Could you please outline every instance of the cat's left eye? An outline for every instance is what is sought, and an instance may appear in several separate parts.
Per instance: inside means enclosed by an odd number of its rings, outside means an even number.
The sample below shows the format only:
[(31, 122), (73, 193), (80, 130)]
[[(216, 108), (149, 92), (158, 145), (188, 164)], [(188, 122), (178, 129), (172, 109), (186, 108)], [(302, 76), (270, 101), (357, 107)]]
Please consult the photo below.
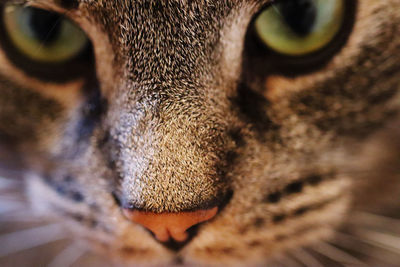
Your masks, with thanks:
[(70, 60), (74, 58), (80, 54), (88, 44), (88, 39), (82, 30), (67, 19), (55, 13), (31, 7), (25, 7), (18, 5), (8, 5), (4, 8), (3, 21), (6, 33), (14, 46), (24, 55), (33, 60), (44, 62), (62, 62)]
[(63, 82), (83, 77), (93, 77), (95, 72), (94, 67), (95, 60), (93, 51), (93, 46), (90, 40), (84, 31), (75, 23), (67, 17), (62, 14), (30, 6), (10, 3), (0, 3), (0, 45), (5, 55), (15, 67), (20, 69), (30, 76), (34, 76), (43, 80), (55, 82)]

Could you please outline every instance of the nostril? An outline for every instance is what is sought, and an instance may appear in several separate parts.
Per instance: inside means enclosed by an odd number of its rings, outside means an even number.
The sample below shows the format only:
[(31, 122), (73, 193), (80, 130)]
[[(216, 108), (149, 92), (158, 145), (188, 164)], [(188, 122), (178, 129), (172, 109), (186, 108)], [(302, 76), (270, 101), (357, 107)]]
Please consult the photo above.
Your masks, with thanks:
[(183, 242), (187, 240), (189, 236), (188, 235), (187, 230), (192, 227), (199, 224), (199, 223), (207, 221), (213, 218), (218, 213), (218, 206), (210, 209), (190, 212), (166, 213), (158, 213), (127, 209), (123, 209), (124, 215), (131, 221), (139, 224), (151, 231), (160, 242), (168, 242), (171, 238), (176, 241)]

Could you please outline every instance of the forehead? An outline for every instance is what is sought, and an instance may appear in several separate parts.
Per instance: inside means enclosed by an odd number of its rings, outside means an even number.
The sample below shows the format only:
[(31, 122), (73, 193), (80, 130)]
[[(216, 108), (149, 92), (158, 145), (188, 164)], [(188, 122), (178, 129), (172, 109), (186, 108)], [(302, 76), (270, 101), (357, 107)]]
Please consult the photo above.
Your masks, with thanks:
[(52, 1), (61, 6), (65, 8), (77, 8), (81, 3), (88, 4), (104, 6), (123, 6), (127, 7), (130, 6), (143, 5), (154, 6), (156, 5), (165, 7), (177, 5), (181, 7), (187, 7), (194, 6), (198, 8), (212, 6), (216, 8), (221, 7), (227, 7), (225, 8), (233, 7), (239, 5), (259, 5), (265, 4), (269, 2), (273, 2), (275, 0), (121, 0), (58, 0), (41, 0), (44, 1)]
[[(240, 49), (243, 35), (252, 16), (273, 0), (26, 0), (36, 2), (60, 10), (60, 6), (70, 16), (75, 18), (88, 33), (98, 51), (106, 51), (114, 57), (112, 63), (118, 71), (121, 66), (133, 73), (138, 80), (163, 76), (182, 75), (187, 68), (187, 77), (205, 75), (204, 66), (217, 65), (223, 55), (219, 51), (225, 51), (223, 45), (227, 43), (221, 41), (234, 39), (238, 45), (234, 47), (235, 51)], [(101, 60), (105, 57), (104, 53), (99, 53), (96, 59)], [(106, 44), (106, 49), (100, 49)], [(159, 72), (165, 69), (165, 73)]]
[(123, 19), (133, 19), (133, 16), (145, 15), (147, 19), (155, 18), (168, 20), (172, 19), (173, 20), (194, 17), (216, 17), (221, 18), (234, 10), (251, 6), (256, 8), (269, 2), (272, 0), (54, 0), (64, 7), (70, 9), (79, 8), (88, 9), (96, 8), (101, 9), (100, 15), (106, 14), (113, 17)]
[(176, 45), (178, 39), (184, 45), (190, 45), (192, 49), (192, 55), (196, 55), (196, 50), (209, 48), (217, 41), (220, 30), (239, 18), (245, 12), (245, 17), (257, 12), (261, 6), (266, 5), (271, 0), (52, 0), (70, 10), (78, 10), (78, 14), (82, 14), (99, 26), (104, 28), (115, 48), (123, 46), (136, 50), (161, 51)]
[[(27, 2), (56, 8), (58, 10), (62, 8), (69, 14), (88, 18), (90, 21), (105, 25), (108, 32), (121, 26), (128, 25), (130, 29), (135, 28), (147, 29), (156, 26), (158, 22), (160, 26), (178, 24), (187, 24), (188, 27), (195, 25), (198, 27), (201, 25), (206, 29), (213, 24), (217, 24), (222, 25), (228, 16), (230, 21), (235, 18), (235, 14), (240, 15), (240, 10), (246, 10), (247, 14), (252, 11), (257, 12), (261, 6), (274, 2), (274, 0), (22, 0)], [(8, 0), (11, 1), (20, 1), (18, 0)]]
[(274, 2), (274, 0), (24, 0), (30, 2), (39, 2), (52, 5), (55, 5), (71, 11), (80, 9), (83, 10), (87, 9), (101, 11), (98, 13), (92, 13), (92, 15), (109, 16), (116, 18), (128, 18), (135, 14), (145, 14), (149, 19), (154, 11), (162, 12), (163, 14), (162, 18), (169, 18), (201, 15), (221, 18), (233, 10), (251, 7), (256, 9), (268, 3)]

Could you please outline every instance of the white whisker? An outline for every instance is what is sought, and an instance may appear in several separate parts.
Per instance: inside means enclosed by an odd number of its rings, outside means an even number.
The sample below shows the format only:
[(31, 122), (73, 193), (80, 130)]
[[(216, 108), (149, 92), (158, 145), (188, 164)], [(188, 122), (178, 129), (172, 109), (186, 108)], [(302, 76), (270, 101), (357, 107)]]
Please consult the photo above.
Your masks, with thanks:
[(20, 184), (20, 183), (21, 182), (10, 179), (0, 177), (0, 189), (4, 189), (13, 188)]
[(335, 244), (340, 246), (341, 247), (348, 249), (354, 250), (358, 249), (359, 244), (361, 241), (355, 237), (351, 235), (339, 232), (336, 232), (335, 235), (334, 239), (331, 241)]
[(23, 217), (11, 215), (12, 216), (1, 216), (0, 219), (0, 223), (34, 223), (41, 222), (42, 220), (38, 218), (29, 217), (23, 216)]
[(20, 204), (24, 203), (24, 201), (22, 197), (18, 195), (14, 194), (1, 194), (0, 197), (0, 203), (5, 202), (13, 202), (22, 203)]
[(23, 201), (19, 198), (12, 196), (1, 196), (0, 199), (0, 205), (5, 205), (9, 203), (14, 204), (27, 205), (27, 203)]
[(364, 212), (357, 212), (349, 218), (351, 223), (359, 225), (359, 224), (375, 226), (379, 226), (382, 228), (388, 229), (392, 229), (397, 226), (400, 230), (400, 219), (391, 218), (375, 214)]
[(313, 256), (308, 252), (305, 250), (301, 248), (300, 248), (293, 250), (291, 253), (294, 257), (308, 267), (323, 267), (325, 266), (321, 263)]
[(21, 210), (25, 207), (22, 204), (22, 203), (15, 201), (1, 201), (0, 204), (0, 216), (2, 216), (7, 213), (19, 210)]
[(367, 265), (348, 253), (325, 242), (318, 242), (316, 245), (312, 246), (312, 249), (317, 252), (335, 261), (344, 265), (346, 264), (350, 264), (360, 266), (367, 266)]
[(75, 243), (62, 250), (48, 265), (48, 267), (69, 267), (71, 266), (79, 260), (87, 251), (87, 250), (83, 248), (80, 244)]
[(361, 238), (361, 240), (367, 243), (380, 247), (398, 254), (400, 253), (400, 237), (383, 233), (378, 232), (364, 229), (355, 229), (351, 231), (357, 236)]
[(272, 7), (275, 11), (278, 15), (279, 13), (279, 16), (283, 17), (281, 12), (278, 7), (274, 4), (273, 3)]
[(43, 219), (36, 216), (34, 214), (29, 211), (21, 210), (23, 209), (17, 209), (19, 210), (7, 212), (3, 214), (0, 214), (0, 222), (37, 222), (44, 221)]
[[(377, 259), (378, 261), (389, 263), (388, 258), (381, 252), (387, 251), (390, 253), (394, 252), (376, 245), (371, 242), (366, 241), (359, 238), (359, 237), (344, 233), (336, 232), (335, 235), (335, 239), (332, 241), (339, 246), (349, 250), (358, 252), (368, 257)], [(372, 248), (368, 248), (369, 245)], [(398, 252), (397, 250), (397, 255), (399, 255)], [(383, 249), (380, 251), (378, 250)]]
[(61, 224), (52, 224), (34, 228), (20, 231), (6, 234), (0, 236), (0, 244), (3, 244), (0, 248), (0, 257), (6, 256), (6, 255), (17, 252), (32, 248), (41, 245), (66, 238), (66, 233), (62, 229)]

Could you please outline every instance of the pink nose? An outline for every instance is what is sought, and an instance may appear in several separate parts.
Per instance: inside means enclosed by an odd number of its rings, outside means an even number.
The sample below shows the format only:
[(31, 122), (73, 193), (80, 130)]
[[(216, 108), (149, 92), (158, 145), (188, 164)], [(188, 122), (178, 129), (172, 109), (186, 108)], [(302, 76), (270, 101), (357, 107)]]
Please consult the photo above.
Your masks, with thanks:
[(143, 226), (152, 232), (159, 241), (164, 242), (168, 241), (170, 237), (179, 242), (185, 241), (188, 237), (186, 230), (192, 226), (211, 219), (217, 214), (218, 207), (206, 210), (200, 210), (192, 212), (164, 213), (145, 212), (141, 211), (124, 209), (123, 212), (128, 219)]

